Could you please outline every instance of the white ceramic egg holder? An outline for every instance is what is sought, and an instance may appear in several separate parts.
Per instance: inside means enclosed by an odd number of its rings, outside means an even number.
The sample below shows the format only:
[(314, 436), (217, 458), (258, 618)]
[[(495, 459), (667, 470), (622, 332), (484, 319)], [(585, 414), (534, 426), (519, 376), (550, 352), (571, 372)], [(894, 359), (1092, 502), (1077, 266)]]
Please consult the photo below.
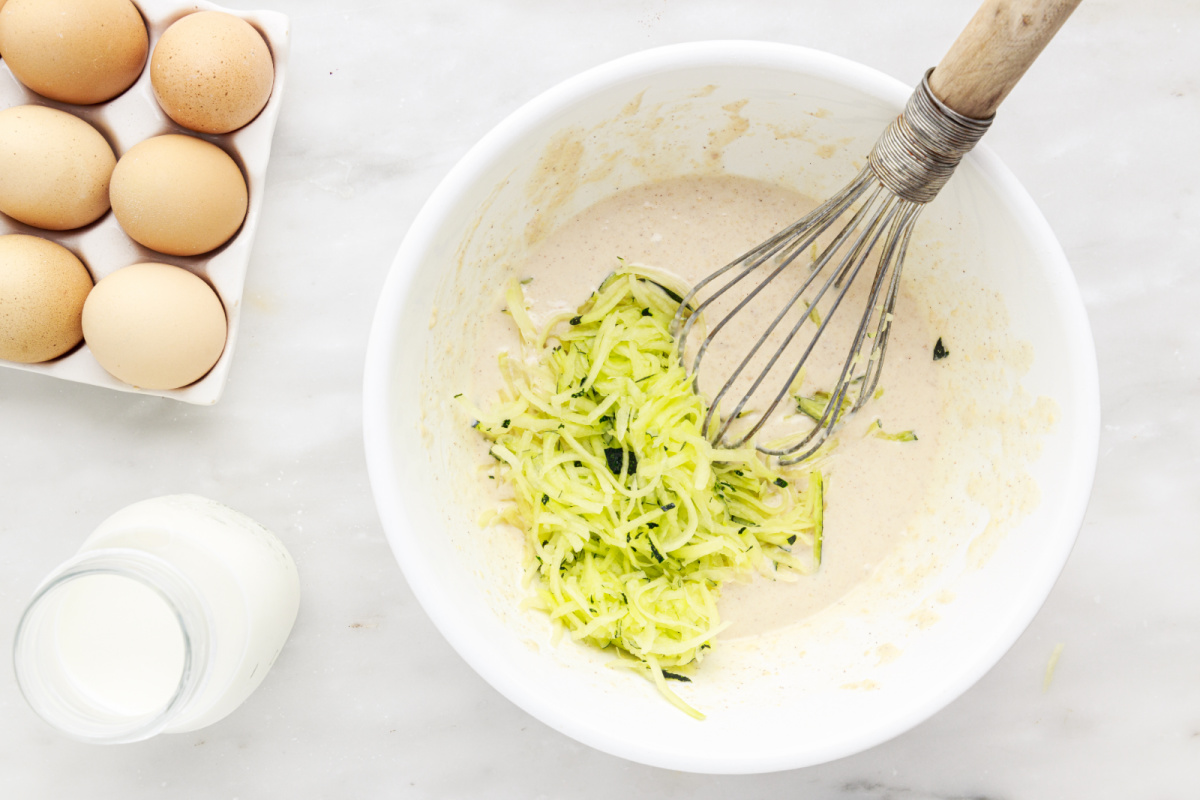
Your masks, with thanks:
[(229, 326), (224, 351), (212, 369), (199, 380), (183, 388), (165, 391), (140, 389), (120, 381), (102, 369), (85, 343), (54, 360), (37, 364), (23, 364), (0, 360), (3, 366), (123, 391), (164, 397), (206, 406), (217, 403), (225, 386), (238, 333), (245, 277), (262, 204), (271, 145), (285, 82), (289, 40), (289, 24), (286, 15), (267, 11), (233, 11), (205, 1), (182, 4), (175, 0), (133, 0), (147, 23), (151, 52), (165, 29), (184, 15), (203, 10), (223, 11), (246, 20), (265, 37), (274, 61), (274, 84), (268, 104), (250, 124), (227, 135), (201, 135), (172, 123), (156, 102), (150, 82), (149, 60), (135, 84), (112, 101), (91, 106), (77, 106), (51, 101), (23, 87), (0, 59), (0, 109), (32, 103), (67, 111), (89, 122), (105, 136), (118, 158), (139, 142), (158, 134), (181, 133), (205, 139), (226, 150), (240, 167), (247, 181), (249, 203), (246, 218), (236, 235), (223, 246), (207, 254), (193, 257), (172, 257), (141, 246), (126, 236), (110, 210), (96, 223), (71, 231), (53, 232), (24, 225), (0, 213), (0, 234), (23, 233), (42, 237), (64, 245), (82, 260), (96, 282), (123, 266), (148, 261), (177, 265), (197, 274), (214, 287), (224, 306)]

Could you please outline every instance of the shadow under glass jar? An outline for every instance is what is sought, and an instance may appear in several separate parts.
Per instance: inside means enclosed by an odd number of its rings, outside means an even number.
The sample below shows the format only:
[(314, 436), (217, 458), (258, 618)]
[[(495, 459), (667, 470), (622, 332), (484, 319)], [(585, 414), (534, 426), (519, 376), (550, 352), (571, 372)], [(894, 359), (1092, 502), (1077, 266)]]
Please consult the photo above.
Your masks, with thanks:
[(70, 737), (93, 743), (124, 743), (145, 740), (169, 728), (199, 695), (212, 670), (212, 614), (205, 599), (187, 577), (168, 561), (138, 549), (113, 548), (87, 551), (59, 566), (36, 591), (17, 626), (13, 654), (18, 686), (31, 707), (47, 722)]

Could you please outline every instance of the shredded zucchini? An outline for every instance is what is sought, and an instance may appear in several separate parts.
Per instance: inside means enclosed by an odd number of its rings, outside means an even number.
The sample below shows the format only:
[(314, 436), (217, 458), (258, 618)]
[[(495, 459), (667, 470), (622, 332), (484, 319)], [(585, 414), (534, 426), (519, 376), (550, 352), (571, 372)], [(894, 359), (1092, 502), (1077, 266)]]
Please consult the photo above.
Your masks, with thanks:
[(888, 440), (900, 442), (917, 441), (918, 439), (914, 431), (910, 430), (902, 431), (894, 433), (890, 433), (884, 430), (879, 419), (875, 419), (868, 428), (865, 435), (869, 435)]
[[(802, 396), (798, 394), (794, 394), (798, 410), (818, 423), (822, 420), (831, 399), (831, 394), (826, 391), (816, 391), (810, 396)], [(892, 433), (885, 431), (879, 419), (875, 419), (868, 427), (863, 435), (899, 442), (917, 441), (918, 437), (913, 430), (909, 430)], [(853, 400), (847, 395), (842, 401), (839, 417), (844, 417), (853, 405)], [(872, 396), (875, 400), (883, 396), (883, 388), (879, 387)]]
[[(798, 410), (817, 422), (821, 422), (831, 398), (831, 394), (824, 390), (815, 392), (812, 396), (795, 396)], [(840, 410), (838, 412), (839, 418), (844, 417), (854, 403), (848, 395), (843, 397)]]
[(527, 311), (521, 285), (514, 279), (507, 292), (507, 310), (519, 329), (523, 353), (499, 357), (507, 389), (497, 404), (482, 412), (464, 401), (497, 461), (497, 477), (511, 486), (514, 502), (496, 515), (526, 533), (535, 594), (530, 604), (544, 611), (574, 638), (619, 653), (618, 665), (632, 667), (653, 680), (666, 698), (694, 717), (704, 718), (667, 687), (667, 680), (690, 681), (679, 668), (698, 663), (723, 625), (716, 604), (721, 583), (761, 572), (773, 578), (813, 571), (820, 562), (823, 517), (822, 478), (818, 470), (800, 466), (784, 474), (773, 468), (753, 449), (715, 449), (700, 432), (706, 408), (676, 356), (669, 324), (687, 287), (645, 267), (621, 267), (570, 317), (552, 321), (553, 331), (537, 331)]

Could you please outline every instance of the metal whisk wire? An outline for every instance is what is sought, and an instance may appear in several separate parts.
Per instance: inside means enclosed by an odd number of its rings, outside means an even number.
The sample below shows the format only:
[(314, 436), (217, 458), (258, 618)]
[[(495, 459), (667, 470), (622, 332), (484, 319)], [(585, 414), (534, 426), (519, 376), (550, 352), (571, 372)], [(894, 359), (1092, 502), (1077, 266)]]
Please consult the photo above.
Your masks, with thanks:
[[(866, 306), (830, 397), (817, 424), (802, 439), (787, 446), (776, 448), (765, 446), (758, 448), (764, 453), (780, 457), (782, 463), (794, 463), (812, 455), (826, 439), (841, 416), (852, 386), (858, 385), (857, 393), (844, 413), (856, 412), (874, 393), (880, 377), (900, 282), (904, 254), (913, 225), (923, 206), (889, 197), (877, 205), (865, 224), (858, 243), (847, 258), (852, 262), (844, 268), (849, 272), (848, 279), (839, 278), (841, 289), (808, 346), (769, 408), (747, 435), (736, 444), (740, 446), (759, 430), (786, 395), (857, 275), (869, 261), (870, 255), (886, 229), (888, 233), (879, 257)], [(870, 330), (874, 319), (874, 331)]]
[[(845, 187), (805, 217), (700, 281), (682, 301), (673, 323), (680, 363), (692, 373), (699, 393), (699, 368), (716, 336), (840, 219), (850, 218), (813, 261), (804, 277), (712, 398), (703, 426), (710, 440), (726, 447), (740, 447), (753, 440), (787, 397), (859, 273), (875, 265), (866, 305), (824, 410), (814, 426), (796, 441), (773, 445), (755, 444), (761, 453), (777, 457), (784, 464), (795, 463), (812, 455), (826, 440), (842, 415), (856, 411), (874, 395), (881, 374), (898, 294), (903, 263), (919, 213), (947, 181), (961, 159), (985, 133), (992, 119), (977, 120), (958, 114), (940, 102), (928, 87), (928, 72), (901, 114), (885, 131), (870, 154), (867, 166)], [(731, 428), (809, 322), (815, 329), (770, 402), (748, 429), (731, 435)], [(688, 338), (695, 332), (706, 311), (752, 274), (759, 277), (764, 270), (768, 273), (709, 330), (689, 358)], [(720, 408), (760, 351), (772, 340), (779, 340), (774, 351), (727, 415)], [(801, 302), (809, 303), (789, 330), (776, 333)], [(814, 320), (812, 310), (827, 301), (824, 319)], [(705, 300), (692, 305), (704, 293)]]

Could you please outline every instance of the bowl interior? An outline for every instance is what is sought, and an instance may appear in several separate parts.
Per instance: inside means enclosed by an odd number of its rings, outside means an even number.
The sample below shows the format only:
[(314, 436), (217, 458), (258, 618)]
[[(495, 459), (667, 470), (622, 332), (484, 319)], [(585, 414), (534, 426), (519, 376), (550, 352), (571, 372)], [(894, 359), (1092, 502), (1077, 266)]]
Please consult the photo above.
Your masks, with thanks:
[(480, 504), (471, 494), (481, 447), (451, 398), (466, 382), (481, 318), (492, 312), (511, 264), (550, 230), (593, 203), (625, 187), (685, 174), (736, 174), (789, 186), (820, 199), (855, 175), (875, 139), (906, 101), (910, 88), (866, 68), (811, 50), (758, 43), (705, 43), (648, 51), (585, 73), (530, 103), (491, 132), (447, 177), (412, 226), (389, 273), (371, 335), (365, 385), (365, 436), (370, 478), (389, 542), (416, 595), (447, 639), (491, 685), (539, 719), (589, 745), (642, 763), (700, 772), (756, 772), (810, 765), (866, 749), (922, 721), (957, 696), (994, 664), (1029, 622), (1060, 572), (1082, 519), (1094, 469), (1098, 423), (1098, 395), (1091, 337), (1070, 269), (1040, 213), (1014, 179), (984, 147), (975, 152), (924, 215), (904, 275), (926, 301), (931, 324), (956, 342), (959, 358), (945, 379), (947, 440), (926, 506), (886, 564), (837, 605), (781, 632), (721, 643), (681, 693), (709, 716), (698, 723), (661, 701), (651, 683), (603, 665), (612, 656), (555, 639), (543, 616), (522, 609), (522, 544), (510, 531), (479, 527)]

